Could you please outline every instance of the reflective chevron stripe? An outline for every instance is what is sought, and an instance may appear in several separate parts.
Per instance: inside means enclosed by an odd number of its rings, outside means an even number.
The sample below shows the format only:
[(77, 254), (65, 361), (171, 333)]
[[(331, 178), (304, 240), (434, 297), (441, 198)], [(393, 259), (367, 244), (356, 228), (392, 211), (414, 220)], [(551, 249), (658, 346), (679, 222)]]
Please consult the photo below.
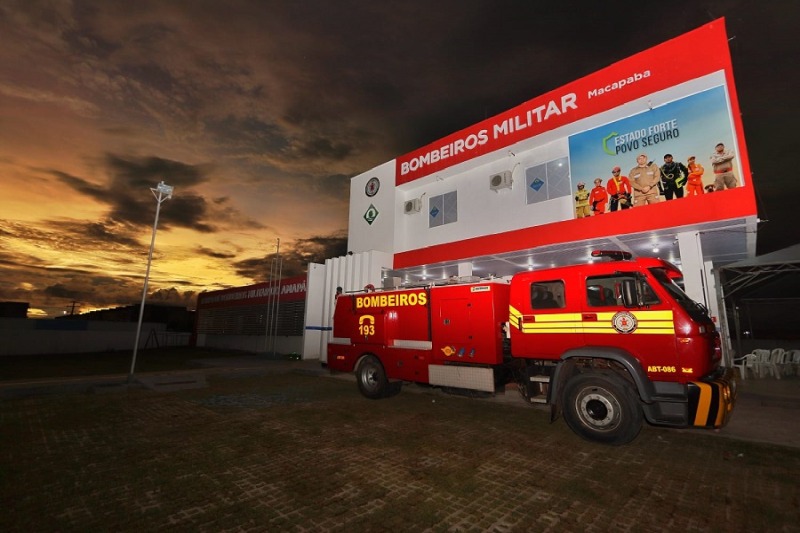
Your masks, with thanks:
[(732, 392), (730, 375), (723, 378), (708, 382), (689, 382), (688, 387), (688, 399), (689, 421), (692, 426), (718, 428), (724, 426), (735, 402), (735, 396)]

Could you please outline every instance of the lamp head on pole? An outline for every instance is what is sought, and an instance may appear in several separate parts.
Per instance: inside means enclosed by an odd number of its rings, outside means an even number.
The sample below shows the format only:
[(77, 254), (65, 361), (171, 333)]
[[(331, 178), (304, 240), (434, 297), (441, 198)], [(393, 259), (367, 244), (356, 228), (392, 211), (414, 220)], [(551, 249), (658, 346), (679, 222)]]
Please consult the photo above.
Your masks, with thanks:
[(165, 184), (162, 180), (155, 189), (151, 189), (154, 193), (158, 193), (165, 196), (164, 200), (165, 199), (169, 199), (173, 196), (174, 187)]

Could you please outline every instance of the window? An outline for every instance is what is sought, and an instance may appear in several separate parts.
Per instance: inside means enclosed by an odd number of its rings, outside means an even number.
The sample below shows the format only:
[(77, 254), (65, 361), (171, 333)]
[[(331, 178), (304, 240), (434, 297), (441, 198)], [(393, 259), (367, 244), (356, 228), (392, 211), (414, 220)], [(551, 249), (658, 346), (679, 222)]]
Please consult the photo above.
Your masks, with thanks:
[(457, 192), (453, 191), (439, 196), (432, 196), (429, 201), (429, 229), (458, 221), (457, 212)]
[[(634, 274), (619, 274), (610, 276), (589, 277), (586, 282), (586, 292), (587, 304), (592, 307), (623, 306), (622, 293), (622, 286), (623, 280), (637, 279)], [(644, 305), (652, 305), (660, 303), (659, 299), (651, 287), (645, 280), (640, 278), (640, 291), (642, 295)]]
[(569, 159), (565, 157), (530, 167), (525, 170), (526, 193), (527, 205), (569, 195), (571, 194), (570, 174)]
[(678, 284), (664, 269), (658, 268), (651, 268), (650, 272), (656, 280), (679, 304), (685, 310), (696, 320), (701, 321), (708, 319), (708, 310), (702, 305), (692, 300), (683, 290)]
[(597, 280), (592, 280), (587, 286), (587, 298), (589, 306), (594, 307), (601, 307), (618, 305), (618, 303), (613, 286), (610, 287), (601, 283)]
[(562, 308), (565, 306), (564, 289), (564, 285), (563, 281), (558, 280), (556, 281), (536, 282), (531, 284), (531, 309), (547, 309)]

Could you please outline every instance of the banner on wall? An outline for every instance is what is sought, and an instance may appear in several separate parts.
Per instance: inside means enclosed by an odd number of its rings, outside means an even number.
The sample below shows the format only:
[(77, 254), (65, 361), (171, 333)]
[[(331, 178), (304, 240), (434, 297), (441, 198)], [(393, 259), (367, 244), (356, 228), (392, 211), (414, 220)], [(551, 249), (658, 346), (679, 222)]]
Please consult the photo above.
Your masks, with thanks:
[[(639, 207), (653, 203), (681, 198), (744, 185), (741, 166), (736, 155), (736, 141), (727, 94), (723, 85), (678, 100), (674, 102), (569, 137), (571, 179), (576, 217), (594, 216), (635, 206)], [(627, 190), (626, 181), (630, 184), (631, 198), (626, 198), (622, 208), (619, 203), (619, 189)], [(725, 154), (735, 156), (726, 164), (720, 164), (719, 143)], [(718, 180), (722, 170), (729, 169), (733, 179)], [(647, 172), (638, 171), (640, 156), (645, 156), (642, 161)], [(656, 185), (652, 190), (646, 190), (645, 184)]]
[(274, 302), (277, 294), (279, 302), (287, 302), (305, 300), (306, 296), (306, 275), (283, 279), (279, 281), (260, 283), (248, 286), (220, 290), (201, 293), (198, 297), (198, 309), (204, 308), (249, 305), (261, 305)]

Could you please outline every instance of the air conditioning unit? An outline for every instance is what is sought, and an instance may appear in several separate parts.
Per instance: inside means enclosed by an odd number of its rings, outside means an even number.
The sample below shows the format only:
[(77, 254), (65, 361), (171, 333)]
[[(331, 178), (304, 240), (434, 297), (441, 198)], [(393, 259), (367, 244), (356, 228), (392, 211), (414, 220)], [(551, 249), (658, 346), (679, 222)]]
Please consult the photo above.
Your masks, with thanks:
[(421, 210), (422, 202), (420, 198), (416, 198), (404, 202), (404, 214), (411, 214), (419, 212)]
[(496, 191), (501, 189), (510, 188), (512, 187), (513, 180), (511, 171), (504, 171), (499, 173), (491, 175), (489, 181), (489, 186), (490, 190)]

